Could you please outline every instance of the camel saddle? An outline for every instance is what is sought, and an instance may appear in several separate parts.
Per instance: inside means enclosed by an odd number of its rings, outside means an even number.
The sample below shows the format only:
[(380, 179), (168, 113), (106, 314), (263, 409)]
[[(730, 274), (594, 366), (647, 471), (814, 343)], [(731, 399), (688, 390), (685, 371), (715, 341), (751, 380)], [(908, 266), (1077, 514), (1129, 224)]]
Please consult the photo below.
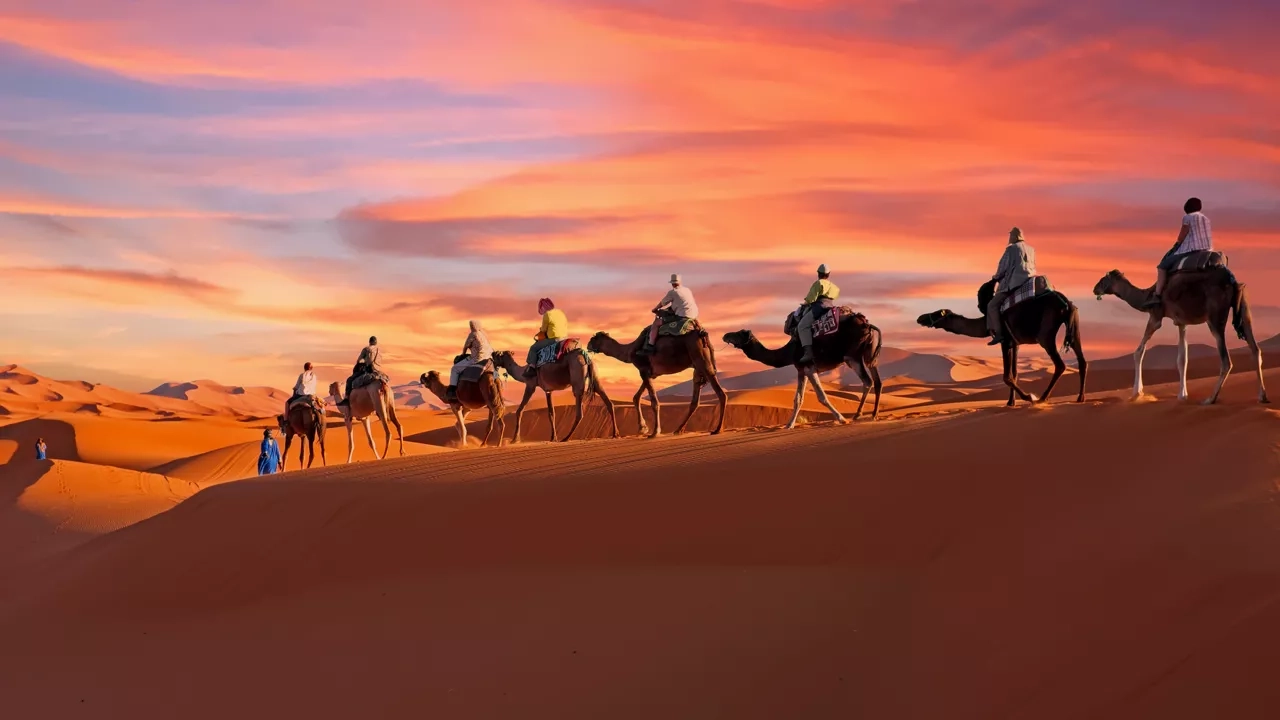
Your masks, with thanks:
[(317, 396), (300, 395), (290, 399), (287, 406), (286, 411), (294, 407), (300, 405), (309, 405), (322, 412), (324, 408), (322, 399)]
[(537, 367), (556, 362), (568, 353), (576, 351), (581, 347), (580, 338), (566, 338), (553, 345), (550, 345), (541, 349), (535, 359), (534, 367)]
[(494, 372), (494, 367), (491, 359), (486, 359), (480, 363), (466, 368), (459, 374), (459, 384), (464, 383), (479, 383), (484, 374)]
[(1001, 313), (1007, 312), (1012, 308), (1023, 302), (1050, 294), (1057, 295), (1066, 305), (1066, 298), (1057, 292), (1045, 276), (1036, 275), (1030, 279), (1012, 293), (1001, 305)]
[(389, 378), (386, 374), (379, 371), (361, 373), (355, 377), (352, 382), (352, 389), (358, 389), (377, 382), (389, 383)]
[[(843, 318), (855, 315), (854, 309), (850, 306), (829, 306), (816, 305), (812, 307), (816, 318), (812, 326), (814, 339), (825, 337), (836, 333)], [(794, 336), (799, 321), (807, 307), (802, 306), (789, 315), (784, 323), (784, 333)]]
[(1189, 272), (1206, 270), (1217, 267), (1228, 268), (1228, 259), (1225, 253), (1219, 251), (1205, 250), (1187, 253), (1178, 257), (1178, 261), (1169, 272), (1171, 275), (1178, 272)]
[(702, 328), (697, 319), (683, 318), (672, 315), (667, 315), (663, 317), (663, 322), (659, 325), (658, 332), (658, 336), (670, 336), (677, 337), (692, 332), (700, 331)]

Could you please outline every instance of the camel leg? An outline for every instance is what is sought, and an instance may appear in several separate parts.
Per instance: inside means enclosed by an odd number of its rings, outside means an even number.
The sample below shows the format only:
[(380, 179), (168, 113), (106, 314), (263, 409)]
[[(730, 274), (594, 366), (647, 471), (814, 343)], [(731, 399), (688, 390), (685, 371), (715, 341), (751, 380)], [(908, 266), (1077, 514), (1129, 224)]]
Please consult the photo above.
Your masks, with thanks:
[(872, 385), (872, 381), (865, 362), (858, 358), (856, 366), (852, 359), (846, 358), (846, 364), (857, 369), (863, 388), (858, 407), (852, 420), (859, 420), (862, 415), (864, 406)]
[(1162, 320), (1154, 315), (1150, 316), (1141, 341), (1134, 354), (1135, 366), (1135, 383), (1132, 398), (1137, 399), (1141, 397), (1143, 392), (1142, 367), (1147, 345), (1151, 338), (1161, 326)]
[(1077, 360), (1079, 379), (1079, 391), (1076, 403), (1083, 403), (1085, 398), (1087, 373), (1088, 363), (1083, 353), (1079, 335), (1079, 329), (1077, 326), (1077, 331), (1071, 346)]
[(1258, 402), (1264, 404), (1269, 404), (1269, 400), (1266, 393), (1263, 375), (1263, 362), (1260, 348), (1255, 339), (1252, 330), (1251, 323), (1245, 324), (1245, 338), (1252, 353), (1259, 383)]
[[(286, 472), (287, 460), (293, 437), (292, 431), (287, 431), (285, 434), (285, 446), (284, 451), (281, 455), (281, 461), (280, 472)], [(300, 452), (299, 467), (302, 467), (301, 445), (300, 441)]]
[(683, 420), (674, 432), (677, 435), (683, 434), (687, 425), (700, 403), (701, 392), (706, 383), (706, 378), (700, 374), (696, 373), (693, 379), (693, 392), (687, 414)]
[(874, 402), (872, 414), (872, 420), (878, 419), (878, 413), (882, 390), (882, 380), (877, 365), (870, 365), (869, 370), (872, 377), (872, 386), (874, 393)]
[(1056, 336), (1056, 332), (1054, 337), (1050, 338), (1042, 344), (1054, 367), (1053, 373), (1048, 384), (1039, 399), (1042, 402), (1046, 402), (1049, 398), (1054, 388), (1064, 372), (1066, 367), (1065, 363), (1057, 347)]
[(385, 406), (381, 401), (376, 407), (375, 412), (384, 430), (385, 435), (384, 448), (381, 458), (389, 457), (391, 431)]
[(587, 397), (586, 391), (586, 387), (573, 387), (575, 398), (575, 417), (570, 429), (566, 436), (562, 441), (567, 442), (571, 439), (582, 420), (584, 412), (584, 403)]
[(849, 421), (834, 407), (822, 386), (820, 378), (816, 371), (812, 371), (811, 381), (813, 385), (815, 393), (820, 403), (830, 410), (837, 424), (844, 424)]
[(380, 460), (383, 457), (378, 452), (376, 448), (376, 443), (372, 434), (371, 426), (372, 422), (372, 417), (367, 416), (361, 420), (370, 448), (376, 459)]
[(523, 413), (533, 394), (536, 386), (531, 382), (527, 382), (523, 397), (515, 412), (515, 424), (512, 439), (513, 443), (520, 443), (520, 430)]
[(1232, 368), (1232, 362), (1226, 345), (1225, 334), (1225, 321), (1221, 326), (1211, 323), (1210, 330), (1217, 342), (1220, 358), (1220, 376), (1217, 384), (1211, 396), (1203, 402), (1204, 406), (1216, 403), (1220, 392)]
[(646, 391), (650, 400), (651, 405), (654, 416), (654, 426), (648, 437), (653, 438), (659, 435), (661, 431), (660, 410), (660, 406), (650, 378), (642, 378), (642, 389)]
[(348, 441), (348, 447), (349, 451), (347, 463), (351, 463), (353, 458), (354, 450), (354, 439), (353, 420), (348, 416), (346, 419), (346, 426)]
[(1176, 364), (1179, 380), (1178, 400), (1186, 400), (1188, 397), (1187, 380), (1188, 350), (1185, 325), (1177, 325), (1179, 336), (1178, 343)]
[(460, 447), (465, 449), (467, 441), (467, 434), (465, 422), (465, 411), (458, 407), (453, 410), (460, 441)]
[(794, 429), (798, 419), (802, 405), (807, 382), (809, 378), (807, 373), (797, 369), (797, 384), (793, 406), (793, 414), (790, 420), (785, 426), (786, 429)]
[(642, 436), (649, 434), (648, 426), (643, 414), (641, 406), (641, 399), (644, 394), (643, 381), (633, 398), (633, 402), (639, 426), (639, 431)]
[(551, 442), (556, 442), (558, 438), (557, 437), (554, 408), (552, 400), (552, 392), (545, 390), (546, 404), (549, 421), (550, 429)]
[(327, 467), (327, 461), (325, 441), (326, 426), (322, 417), (317, 427), (317, 432), (322, 462), (322, 467)]
[(481, 447), (487, 446), (491, 437), (495, 422), (495, 412), (493, 408), (489, 408), (489, 416), (486, 427), (486, 432), (481, 443)]
[(1014, 396), (1033, 404), (1037, 402), (1037, 398), (1021, 389), (1017, 383), (1018, 369), (1018, 346), (1011, 343), (1005, 355), (1005, 381), (1011, 389), (1011, 395), (1007, 406), (1014, 406)]
[(620, 435), (617, 423), (614, 405), (597, 380), (592, 379), (592, 390), (602, 401), (609, 418), (611, 426), (611, 439), (617, 439)]
[(715, 374), (708, 374), (708, 380), (717, 396), (719, 407), (719, 419), (715, 428), (710, 434), (717, 435), (722, 432), (727, 411), (727, 394)]
[[(314, 462), (315, 450), (315, 436), (314, 431), (308, 434), (306, 438), (307, 441), (308, 455), (306, 467), (311, 468)], [(300, 446), (301, 444), (301, 437), (300, 439)]]

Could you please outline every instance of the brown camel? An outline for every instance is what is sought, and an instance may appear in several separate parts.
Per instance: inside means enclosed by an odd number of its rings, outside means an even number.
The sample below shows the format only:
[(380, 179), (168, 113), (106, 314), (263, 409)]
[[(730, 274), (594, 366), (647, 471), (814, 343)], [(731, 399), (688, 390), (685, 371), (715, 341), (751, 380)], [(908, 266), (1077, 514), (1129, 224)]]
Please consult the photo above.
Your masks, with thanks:
[[(700, 393), (705, 384), (710, 383), (718, 398), (719, 418), (711, 434), (716, 435), (722, 431), (726, 412), (727, 396), (716, 375), (714, 352), (706, 331), (699, 328), (680, 336), (660, 336), (651, 355), (637, 355), (637, 350), (644, 346), (649, 330), (645, 329), (633, 342), (624, 345), (612, 339), (607, 333), (601, 332), (592, 337), (588, 344), (588, 351), (603, 354), (636, 367), (640, 375), (641, 385), (633, 398), (641, 433), (655, 438), (660, 432), (659, 403), (651, 381), (655, 377), (678, 373), (690, 368), (694, 370), (692, 395), (688, 413), (675, 432), (681, 435), (700, 402)], [(647, 391), (654, 415), (654, 429), (649, 433), (640, 405), (641, 395)]]
[(451, 401), (447, 400), (447, 386), (441, 381), (439, 372), (431, 371), (420, 376), (420, 381), (423, 386), (447, 404), (456, 418), (461, 447), (466, 447), (467, 439), (466, 416), (469, 411), (487, 408), (489, 412), (489, 419), (481, 446), (487, 446), (496, 420), (498, 427), (498, 445), (502, 446), (505, 427), (504, 415), (505, 407), (501, 387), (494, 371), (490, 370), (483, 373), (478, 381), (461, 380), (456, 389), (457, 400)]
[(1225, 330), (1229, 314), (1237, 335), (1247, 343), (1252, 353), (1257, 371), (1260, 403), (1268, 403), (1263, 377), (1261, 351), (1254, 337), (1245, 286), (1237, 284), (1229, 269), (1217, 267), (1206, 270), (1178, 272), (1170, 276), (1160, 306), (1147, 310), (1142, 307), (1154, 294), (1154, 288), (1138, 289), (1119, 270), (1113, 270), (1097, 282), (1094, 293), (1100, 301), (1105, 294), (1115, 295), (1132, 307), (1148, 314), (1148, 320), (1140, 343), (1134, 354), (1135, 366), (1134, 399), (1143, 395), (1142, 366), (1147, 344), (1166, 318), (1173, 321), (1179, 332), (1177, 363), (1179, 378), (1179, 401), (1187, 398), (1186, 372), (1187, 360), (1186, 326), (1206, 323), (1217, 343), (1220, 359), (1220, 374), (1218, 382), (1210, 397), (1203, 404), (1215, 403), (1233, 365), (1226, 345)]
[[(307, 469), (312, 466), (315, 454), (315, 442), (318, 436), (323, 467), (328, 464), (325, 452), (325, 425), (323, 412), (309, 403), (296, 402), (288, 407), (286, 414), (277, 415), (277, 424), (285, 437), (285, 448), (281, 458), (281, 472), (285, 470), (290, 446), (294, 435), (299, 436), (299, 466), (303, 465), (304, 451), (309, 452), (306, 464)], [(301, 438), (306, 438), (307, 444), (303, 445)]]
[[(848, 422), (829, 400), (817, 375), (845, 364), (856, 367), (863, 384), (863, 391), (854, 420), (860, 419), (870, 389), (874, 388), (875, 396), (872, 419), (877, 419), (882, 385), (877, 363), (881, 347), (881, 331), (860, 314), (851, 314), (841, 317), (839, 327), (834, 335), (814, 339), (815, 363), (799, 364), (803, 349), (798, 338), (794, 334), (786, 345), (776, 349), (766, 348), (749, 329), (723, 335), (725, 342), (743, 351), (748, 358), (775, 368), (793, 365), (797, 373), (797, 384), (792, 417), (785, 427), (790, 429), (794, 428), (800, 413), (807, 382), (811, 382), (819, 401), (831, 411), (837, 423)], [(840, 312), (839, 307), (830, 312)]]
[[(341, 389), (338, 383), (331, 383), (329, 390), (331, 397), (344, 419), (348, 437), (348, 464), (354, 455), (353, 419), (362, 423), (371, 449), (378, 460), (389, 454), (391, 434), (388, 420), (396, 427), (400, 457), (405, 455), (402, 429), (395, 412), (394, 403), (389, 386), (386, 382), (377, 381), (352, 390), (349, 404), (341, 404)], [(376, 414), (383, 426), (386, 434), (384, 450), (382, 454), (378, 454), (371, 430), (371, 417)]]
[[(603, 402), (611, 424), (611, 439), (619, 437), (614, 405), (599, 382), (595, 367), (584, 350), (578, 349), (565, 353), (558, 361), (540, 366), (533, 378), (525, 380), (525, 392), (517, 409), (513, 442), (519, 442), (522, 415), (535, 390), (542, 389), (545, 394), (552, 442), (557, 442), (554, 409), (552, 403), (552, 392), (572, 387), (576, 402), (576, 415), (569, 432), (563, 440), (567, 442), (573, 435), (583, 418), (584, 401), (589, 401), (588, 392), (598, 396)], [(511, 351), (501, 351), (493, 354), (493, 361), (515, 378), (525, 378), (525, 368), (518, 363)]]
[[(1076, 402), (1084, 402), (1088, 362), (1083, 354), (1080, 340), (1078, 308), (1063, 295), (1055, 291), (1043, 294), (1015, 305), (1002, 315), (1002, 319), (1006, 326), (1002, 346), (1004, 381), (1011, 389), (1007, 406), (1012, 407), (1015, 403), (1015, 395), (1033, 404), (1047, 400), (1066, 367), (1056, 344), (1058, 330), (1065, 325), (1066, 329), (1063, 348), (1072, 350), (1077, 357), (1080, 383), (1080, 387)], [(1046, 351), (1054, 366), (1054, 371), (1042, 396), (1038, 399), (1022, 390), (1017, 383), (1017, 366), (1018, 346), (1037, 343)], [(986, 324), (985, 315), (971, 319), (944, 309), (919, 316), (917, 321), (919, 325), (969, 337), (986, 338), (991, 336)], [(989, 281), (979, 291), (979, 309), (985, 308), (994, 293), (994, 281)]]

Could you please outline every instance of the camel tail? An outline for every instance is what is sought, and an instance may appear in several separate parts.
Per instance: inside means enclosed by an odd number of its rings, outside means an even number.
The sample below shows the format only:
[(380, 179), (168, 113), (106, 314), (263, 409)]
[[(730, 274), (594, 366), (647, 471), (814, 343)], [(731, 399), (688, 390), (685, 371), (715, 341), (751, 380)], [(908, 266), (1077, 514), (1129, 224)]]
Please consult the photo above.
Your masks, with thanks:
[(869, 329), (875, 332), (875, 343), (872, 355), (868, 364), (869, 365), (874, 367), (877, 363), (882, 347), (882, 332), (876, 325), (869, 325)]
[(1234, 300), (1232, 310), (1232, 324), (1240, 340), (1247, 340), (1246, 330), (1251, 323), (1251, 315), (1246, 295), (1246, 286), (1239, 283), (1236, 287)]
[(386, 400), (387, 414), (388, 418), (394, 425), (399, 426), (399, 422), (396, 413), (394, 402), (394, 393), (391, 389), (388, 383), (381, 383), (380, 392), (386, 396)]
[(1069, 350), (1073, 351), (1076, 344), (1079, 332), (1079, 311), (1077, 306), (1069, 302), (1069, 313), (1066, 324), (1066, 332), (1064, 338), (1064, 345), (1061, 351), (1065, 352)]

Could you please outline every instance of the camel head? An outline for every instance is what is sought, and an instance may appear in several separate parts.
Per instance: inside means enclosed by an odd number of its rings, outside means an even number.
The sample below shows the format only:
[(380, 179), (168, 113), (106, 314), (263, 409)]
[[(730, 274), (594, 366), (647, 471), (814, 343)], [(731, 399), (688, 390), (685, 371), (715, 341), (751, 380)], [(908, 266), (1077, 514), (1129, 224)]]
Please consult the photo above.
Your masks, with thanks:
[(281, 414), (276, 416), (277, 427), (282, 434), (287, 434), (288, 428), (288, 421), (285, 414)]
[(755, 338), (753, 332), (746, 329), (724, 334), (722, 340), (726, 343), (738, 349), (742, 349), (752, 342)]
[(434, 384), (440, 384), (440, 372), (432, 370), (420, 376), (420, 383), (425, 388), (429, 388)]
[(1118, 270), (1112, 270), (1106, 275), (1102, 277), (1094, 287), (1093, 293), (1099, 301), (1105, 294), (1114, 294), (1117, 282), (1124, 279), (1124, 275)]
[(492, 360), (495, 366), (500, 367), (505, 367), (509, 364), (514, 362), (514, 356), (512, 352), (503, 350), (505, 351), (495, 351), (492, 355)]
[(917, 323), (923, 327), (934, 328), (938, 327), (950, 317), (954, 316), (953, 312), (947, 309), (941, 309), (930, 313), (920, 315), (917, 319)]
[(332, 382), (329, 387), (329, 391), (330, 395), (336, 398), (341, 398), (341, 387), (338, 382)]
[(610, 339), (609, 333), (604, 332), (597, 332), (589, 341), (587, 347), (588, 351), (595, 353), (600, 353), (602, 350), (604, 340)]

